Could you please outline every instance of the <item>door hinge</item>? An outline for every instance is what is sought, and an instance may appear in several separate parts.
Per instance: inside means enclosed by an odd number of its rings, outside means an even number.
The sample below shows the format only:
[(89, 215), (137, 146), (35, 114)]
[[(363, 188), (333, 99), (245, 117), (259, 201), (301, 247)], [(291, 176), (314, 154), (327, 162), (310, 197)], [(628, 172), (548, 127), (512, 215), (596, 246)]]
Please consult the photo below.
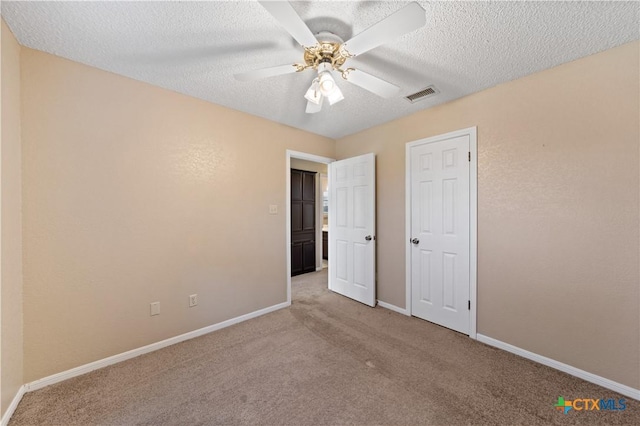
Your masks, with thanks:
[(471, 159), (471, 154), (472, 153), (468, 152), (468, 160), (470, 163)]
[(471, 308), (471, 304), (469, 299), (468, 301), (468, 310), (472, 309)]

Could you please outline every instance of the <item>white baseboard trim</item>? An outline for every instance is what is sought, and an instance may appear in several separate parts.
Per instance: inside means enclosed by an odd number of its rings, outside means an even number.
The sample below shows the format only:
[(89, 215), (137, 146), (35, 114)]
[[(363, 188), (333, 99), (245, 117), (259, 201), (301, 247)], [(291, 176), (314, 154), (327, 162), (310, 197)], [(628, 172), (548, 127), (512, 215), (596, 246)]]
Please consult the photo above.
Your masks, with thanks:
[(388, 309), (393, 311), (404, 315), (409, 316), (409, 314), (407, 310), (385, 302), (378, 300), (377, 301), (377, 305), (383, 308)]
[(515, 354), (582, 379), (589, 382), (593, 383), (627, 396), (636, 400), (640, 400), (640, 390), (591, 373), (572, 366), (520, 348), (478, 333), (477, 338), (478, 341)]
[(161, 341), (93, 362), (62, 372), (28, 383), (23, 386), (26, 391), (33, 391), (98, 369), (133, 358), (178, 343), (201, 336), (262, 315), (290, 306), (290, 302), (284, 302), (212, 325), (177, 336)]
[(0, 424), (2, 426), (7, 426), (11, 417), (15, 411), (22, 398), (26, 392), (26, 386), (22, 385), (19, 389), (6, 411), (2, 416)]

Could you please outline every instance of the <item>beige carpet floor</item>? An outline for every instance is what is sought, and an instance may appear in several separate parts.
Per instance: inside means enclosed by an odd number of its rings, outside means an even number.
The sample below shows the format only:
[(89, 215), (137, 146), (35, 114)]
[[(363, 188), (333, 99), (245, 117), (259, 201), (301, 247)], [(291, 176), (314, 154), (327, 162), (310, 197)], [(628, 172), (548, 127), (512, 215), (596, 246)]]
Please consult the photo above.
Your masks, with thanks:
[[(326, 290), (326, 270), (296, 277), (293, 281), (293, 303), (291, 307), (24, 395), (9, 425), (134, 425), (207, 425), (211, 424), (312, 425), (440, 425), (485, 424), (522, 425), (551, 424), (640, 424), (640, 403), (603, 388), (511, 354), (476, 342), (465, 336), (421, 320), (407, 317), (379, 307), (372, 309)], [(571, 411), (566, 415), (553, 408), (559, 395), (567, 398), (624, 398), (628, 404), (625, 411)]]

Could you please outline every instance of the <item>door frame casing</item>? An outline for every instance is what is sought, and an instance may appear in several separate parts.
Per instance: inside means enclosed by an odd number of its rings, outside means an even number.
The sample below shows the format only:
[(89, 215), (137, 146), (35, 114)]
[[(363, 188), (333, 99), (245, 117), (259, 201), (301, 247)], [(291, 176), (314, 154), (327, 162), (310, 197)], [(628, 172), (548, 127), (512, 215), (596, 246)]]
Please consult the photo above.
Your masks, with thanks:
[[(322, 188), (322, 183), (323, 177), (327, 182), (328, 187), (328, 166), (326, 173), (318, 173), (319, 178), (318, 191), (318, 198), (320, 206), (316, 210), (318, 213), (317, 224), (319, 231), (319, 237), (320, 243), (318, 247), (318, 265), (317, 271), (323, 270), (323, 241), (322, 243), (323, 237), (324, 211), (324, 198)], [(329, 216), (328, 209), (326, 215), (328, 221), (328, 214)], [(328, 262), (328, 256), (327, 258), (327, 264)]]
[(406, 285), (406, 315), (412, 315), (411, 248), (410, 239), (412, 238), (411, 225), (411, 148), (417, 146), (462, 136), (469, 136), (469, 150), (471, 157), (469, 172), (469, 282), (470, 318), (469, 337), (476, 340), (477, 332), (477, 126), (467, 128), (410, 142), (406, 144), (405, 150), (405, 222), (406, 234), (405, 245), (406, 249), (405, 254), (406, 267), (405, 271)]
[[(291, 166), (291, 158), (293, 158), (326, 164), (336, 161), (335, 159), (287, 149), (286, 152), (285, 171), (286, 177), (285, 212), (286, 222), (285, 226), (286, 236), (286, 266), (287, 288), (287, 305), (291, 305), (291, 174), (290, 170)], [(327, 173), (329, 173), (329, 168), (327, 168)]]

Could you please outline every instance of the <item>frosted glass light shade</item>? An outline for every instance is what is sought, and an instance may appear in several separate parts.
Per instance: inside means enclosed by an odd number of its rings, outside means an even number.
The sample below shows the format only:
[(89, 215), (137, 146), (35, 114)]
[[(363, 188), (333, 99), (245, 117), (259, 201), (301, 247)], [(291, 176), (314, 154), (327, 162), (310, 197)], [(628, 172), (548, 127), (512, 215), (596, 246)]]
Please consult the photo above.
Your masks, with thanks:
[(322, 98), (322, 94), (319, 85), (318, 79), (314, 79), (311, 85), (307, 91), (304, 97), (309, 101), (315, 104), (319, 105), (321, 102)]
[(323, 95), (327, 96), (334, 91), (337, 87), (335, 82), (329, 71), (324, 71), (319, 74), (319, 82), (320, 90)]
[(341, 91), (338, 87), (337, 85), (336, 85), (331, 93), (326, 96), (327, 99), (330, 105), (332, 105), (344, 99), (344, 97)]

